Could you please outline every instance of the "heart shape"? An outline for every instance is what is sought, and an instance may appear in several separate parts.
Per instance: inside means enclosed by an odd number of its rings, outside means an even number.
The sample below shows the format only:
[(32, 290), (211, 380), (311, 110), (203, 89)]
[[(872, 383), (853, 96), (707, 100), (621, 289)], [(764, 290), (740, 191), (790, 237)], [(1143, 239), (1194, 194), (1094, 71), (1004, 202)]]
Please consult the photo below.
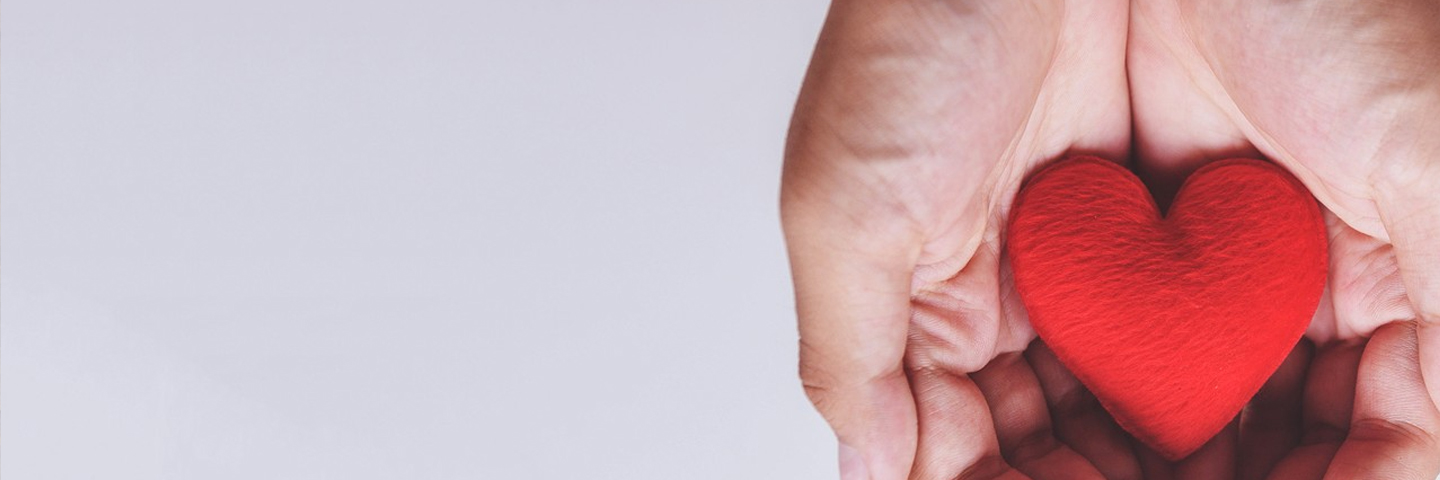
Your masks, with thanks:
[(1084, 156), (1061, 161), (1034, 175), (1016, 197), (1008, 229), (1008, 249), (1016, 287), (1037, 334), (1125, 429), (1171, 461), (1188, 456), (1225, 427), (1279, 366), (1307, 329), (1323, 292), (1327, 268), (1327, 235), (1318, 204), (1300, 182), (1277, 166), (1257, 160), (1233, 159), (1207, 164), (1189, 177), (1163, 218), (1145, 185), (1125, 168), (1100, 158)]

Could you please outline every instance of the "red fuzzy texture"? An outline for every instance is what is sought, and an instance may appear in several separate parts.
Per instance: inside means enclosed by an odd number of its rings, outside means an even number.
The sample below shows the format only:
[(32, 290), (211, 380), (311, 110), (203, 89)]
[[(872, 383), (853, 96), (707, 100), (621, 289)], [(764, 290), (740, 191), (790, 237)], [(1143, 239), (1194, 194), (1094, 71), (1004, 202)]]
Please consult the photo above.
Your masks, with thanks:
[(1018, 291), (1039, 336), (1126, 430), (1170, 460), (1187, 457), (1230, 422), (1282, 362), (1305, 331), (1316, 309), (1327, 278), (1327, 237), (1321, 212), (1306, 188), (1281, 168), (1258, 160), (1234, 159), (1212, 163), (1195, 172), (1180, 190), (1167, 216), (1162, 216), (1143, 183), (1123, 167), (1096, 157), (1073, 157), (1049, 167), (1034, 176), (1016, 198), (1008, 231), (1008, 249)]

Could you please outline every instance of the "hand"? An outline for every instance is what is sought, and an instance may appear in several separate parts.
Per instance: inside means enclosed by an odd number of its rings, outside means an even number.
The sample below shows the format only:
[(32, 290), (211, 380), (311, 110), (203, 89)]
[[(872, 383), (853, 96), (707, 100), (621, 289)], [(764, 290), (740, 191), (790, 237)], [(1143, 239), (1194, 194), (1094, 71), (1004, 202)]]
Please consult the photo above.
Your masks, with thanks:
[(1057, 418), (1056, 435), (1094, 436), (1078, 454), (1055, 440), (1045, 400), (1085, 413), (1098, 411), (1082, 394), (1050, 393), (1080, 390), (1041, 351), (1034, 368), (1021, 353), (1034, 337), (1000, 264), (1003, 220), (1021, 180), (1037, 163), (1073, 151), (1124, 159), (1129, 145), (1130, 121), (1123, 59), (1128, 6), (1122, 1), (940, 2), (838, 0), (832, 5), (798, 102), (787, 147), (781, 199), (782, 215), (793, 270), (800, 323), (801, 376), (809, 396), (838, 435), (844, 478), (946, 478), (1013, 473), (1011, 466), (1035, 477), (1099, 478), (1100, 473), (1135, 473), (1134, 459), (1111, 461), (1123, 441), (1114, 427), (1086, 430), (1100, 416), (1081, 414)]
[[(1440, 448), (1436, 441), (1436, 432), (1440, 430), (1440, 417), (1421, 377), (1416, 322), (1393, 322), (1375, 330), (1370, 339), (1337, 339), (1316, 348), (1309, 339), (1302, 341), (1262, 389), (1242, 415), (1236, 473), (1238, 479), (1344, 479), (1371, 478), (1432, 480), (1440, 471)], [(1164, 478), (1164, 467), (1154, 469), (1154, 478)], [(1236, 433), (1230, 430), (1231, 445)]]
[[(1436, 424), (1434, 399), (1440, 398), (1440, 55), (1440, 3), (1420, 1), (1378, 2), (1208, 2), (1192, 0), (1139, 0), (1133, 3), (1128, 59), (1139, 172), (1162, 198), (1173, 193), (1180, 180), (1206, 161), (1237, 155), (1265, 155), (1296, 174), (1326, 207), (1331, 240), (1331, 269), (1328, 290), (1307, 336), (1316, 348), (1301, 346), (1241, 418), (1238, 465), (1241, 479), (1260, 478), (1273, 468), (1275, 478), (1433, 478), (1440, 469), (1440, 431)], [(1372, 337), (1361, 361), (1363, 338)]]

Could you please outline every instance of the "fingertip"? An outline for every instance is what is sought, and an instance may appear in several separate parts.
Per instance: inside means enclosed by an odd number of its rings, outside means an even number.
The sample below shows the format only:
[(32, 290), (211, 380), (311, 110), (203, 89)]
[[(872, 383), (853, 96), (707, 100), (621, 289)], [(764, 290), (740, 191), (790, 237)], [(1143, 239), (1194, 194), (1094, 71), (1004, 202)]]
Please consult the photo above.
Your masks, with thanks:
[(1304, 384), (1313, 348), (1308, 340), (1302, 339), (1240, 414), (1239, 441), (1241, 454), (1237, 459), (1237, 478), (1241, 480), (1258, 480), (1266, 477), (1285, 456), (1299, 444), (1301, 434), (1302, 420), (1300, 409), (1295, 407), (1301, 405)]
[(1358, 374), (1353, 418), (1346, 438), (1326, 475), (1326, 479), (1371, 478), (1401, 478), (1430, 479), (1440, 472), (1440, 415), (1426, 387), (1421, 373), (1418, 324), (1414, 322), (1395, 322), (1380, 327), (1370, 339), (1363, 354)]
[(912, 386), (917, 402), (918, 436), (911, 474), (915, 478), (963, 478), (963, 475), (1007, 471), (1010, 467), (1002, 460), (992, 416), (981, 391), (968, 375), (956, 374), (936, 368), (923, 368), (912, 371)]
[(842, 468), (854, 473), (863, 464), (866, 475), (884, 479), (906, 477), (915, 452), (916, 421), (915, 405), (903, 366), (911, 308), (909, 259), (869, 256), (862, 252), (826, 244), (812, 244), (797, 240), (791, 242), (791, 262), (794, 276), (799, 333), (799, 376), (807, 396), (831, 427), (840, 442), (847, 446)]
[(1353, 416), (1355, 422), (1375, 420), (1413, 425), (1432, 434), (1440, 429), (1440, 416), (1425, 384), (1420, 364), (1419, 329), (1416, 322), (1395, 322), (1379, 327), (1368, 343), (1362, 357), (1357, 377), (1355, 406)]
[(916, 412), (908, 381), (902, 371), (893, 375), (888, 375), (857, 385), (840, 388), (806, 388), (813, 403), (831, 427), (837, 437), (841, 478), (848, 479), (854, 478), (901, 479), (908, 477), (916, 446)]
[(1339, 442), (1353, 417), (1356, 381), (1365, 344), (1358, 339), (1317, 344), (1314, 348), (1302, 391), (1301, 407), (1302, 427), (1301, 445)]
[(1175, 462), (1174, 471), (1175, 480), (1227, 478), (1233, 476), (1237, 469), (1236, 457), (1239, 440), (1239, 419), (1238, 414), (1217, 435), (1188, 456)]
[(1134, 449), (1138, 465), (1142, 473), (1141, 478), (1155, 480), (1171, 480), (1175, 479), (1174, 465), (1148, 446), (1138, 440), (1134, 440)]
[(1106, 479), (1125, 480), (1156, 477), (1146, 475), (1127, 436), (1098, 402), (1060, 362), (1042, 341), (1033, 341), (1025, 353), (1025, 358), (1031, 365), (1047, 404), (1055, 437), (1093, 465)]

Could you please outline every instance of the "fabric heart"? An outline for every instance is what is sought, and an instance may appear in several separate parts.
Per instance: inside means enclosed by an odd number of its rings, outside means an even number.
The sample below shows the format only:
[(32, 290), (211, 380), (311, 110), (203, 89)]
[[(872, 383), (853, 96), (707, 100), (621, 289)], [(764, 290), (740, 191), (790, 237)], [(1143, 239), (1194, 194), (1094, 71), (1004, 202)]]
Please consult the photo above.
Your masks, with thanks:
[(1190, 455), (1231, 421), (1282, 362), (1306, 330), (1322, 294), (1327, 272), (1327, 237), (1319, 206), (1303, 185), (1279, 167), (1258, 160), (1234, 159), (1212, 163), (1195, 172), (1180, 189), (1167, 216), (1162, 216), (1144, 184), (1122, 166), (1096, 157), (1073, 157), (1036, 173), (1016, 197), (1008, 230), (1008, 248), (1016, 287), (1037, 334), (1126, 430), (1172, 461)]

